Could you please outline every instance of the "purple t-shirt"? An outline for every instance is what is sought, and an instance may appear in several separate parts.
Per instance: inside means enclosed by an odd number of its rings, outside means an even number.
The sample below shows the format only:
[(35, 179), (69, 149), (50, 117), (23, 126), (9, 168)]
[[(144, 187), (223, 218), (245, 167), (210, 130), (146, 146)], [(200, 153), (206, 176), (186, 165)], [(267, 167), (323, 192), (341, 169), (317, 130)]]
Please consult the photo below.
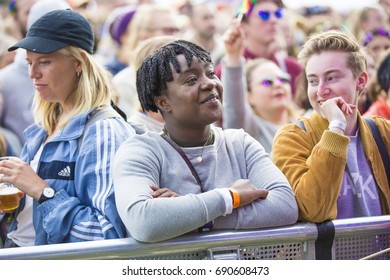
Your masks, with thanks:
[(349, 177), (347, 171), (345, 171), (341, 189), (338, 200), (337, 205), (338, 212), (337, 219), (370, 216), (377, 216), (382, 214), (381, 211), (380, 201), (378, 192), (378, 188), (367, 160), (361, 140), (358, 131), (357, 132), (356, 136), (350, 136), (350, 143), (348, 147), (347, 165), (351, 175)]

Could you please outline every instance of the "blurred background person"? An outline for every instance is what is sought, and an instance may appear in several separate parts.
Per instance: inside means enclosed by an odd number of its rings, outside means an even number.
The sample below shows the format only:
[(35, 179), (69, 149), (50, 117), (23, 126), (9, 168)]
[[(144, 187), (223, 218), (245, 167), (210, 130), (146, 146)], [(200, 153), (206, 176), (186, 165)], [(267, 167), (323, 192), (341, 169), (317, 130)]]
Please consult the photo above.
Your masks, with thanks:
[(326, 31), (331, 29), (335, 29), (337, 30), (341, 28), (343, 19), (341, 14), (340, 14), (335, 10), (331, 7), (325, 4), (323, 5), (313, 5), (305, 6), (299, 9), (299, 13), (302, 17), (300, 20), (300, 25), (305, 34), (306, 38), (314, 34)]
[(110, 24), (109, 29), (110, 38), (111, 37), (115, 44), (112, 46), (115, 50), (114, 55), (105, 63), (105, 67), (110, 71), (112, 75), (115, 75), (122, 70), (127, 67), (129, 62), (127, 50), (127, 47), (125, 43), (126, 39), (129, 35), (129, 25), (132, 19), (136, 12), (136, 8), (131, 5), (117, 8), (113, 12), (113, 19)]
[(305, 19), (297, 12), (290, 9), (284, 9), (285, 15), (280, 20), (278, 30), (278, 39), (275, 44), (279, 44), (279, 52), (283, 52), (283, 56), (290, 56), (295, 58), (299, 50), (299, 48), (302, 44), (306, 36), (300, 26), (301, 22)]
[(30, 9), (34, 3), (35, 3), (40, 0), (11, 0), (9, 4), (9, 10), (14, 20), (15, 26), (17, 28), (15, 28), (18, 32), (18, 39), (23, 38), (26, 36), (27, 32), (27, 21), (30, 10)]
[(368, 65), (367, 65), (369, 77), (368, 83), (364, 90), (364, 94), (359, 97), (359, 110), (361, 114), (364, 114), (375, 100), (377, 100), (379, 96), (383, 94), (381, 86), (378, 84), (376, 72), (380, 61), (384, 54), (390, 47), (390, 35), (389, 31), (383, 28), (379, 28), (374, 30), (367, 33), (363, 39), (362, 44), (368, 55), (367, 60)]
[[(241, 26), (244, 32), (245, 37), (243, 55), (246, 60), (262, 57), (274, 61), (282, 70), (290, 75), (290, 83), (293, 95), (295, 94), (295, 81), (301, 70), (301, 66), (294, 57), (288, 56), (278, 56), (277, 53), (281, 48), (277, 44), (280, 20), (283, 16), (284, 12), (283, 8), (285, 4), (280, 0), (257, 0), (252, 2), (253, 4), (247, 13), (243, 15), (241, 22)], [(218, 76), (221, 77), (221, 65), (216, 65), (216, 71)]]
[(381, 94), (377, 95), (373, 102), (366, 112), (365, 112), (364, 116), (381, 116), (390, 121), (390, 53), (388, 50), (385, 55), (382, 59), (379, 64), (376, 75), (376, 79), (381, 89)]
[(223, 36), (226, 52), (226, 54), (222, 61), (222, 83), (224, 88), (223, 109), (223, 128), (241, 128), (261, 143), (267, 153), (272, 152), (272, 145), (274, 136), (279, 128), (288, 123), (296, 120), (291, 92), (290, 79), (289, 74), (281, 70), (279, 66), (271, 60), (263, 58), (256, 58), (245, 62), (241, 55), (243, 46), (244, 38), (242, 30), (240, 30), (239, 23), (235, 20)]
[(185, 35), (184, 34), (184, 39), (191, 41), (199, 45), (209, 52), (215, 65), (218, 63), (224, 54), (224, 46), (220, 35), (217, 28), (218, 23), (217, 21), (217, 15), (218, 11), (215, 3), (205, 0), (203, 1), (192, 1), (188, 7), (188, 15), (190, 23), (189, 29)]
[[(1, 69), (10, 64), (14, 61), (15, 53), (11, 53), (7, 51), (7, 50), (9, 46), (14, 44), (17, 40), (13, 37), (7, 34), (2, 30), (0, 28), (0, 69)], [(0, 18), (0, 25), (2, 24), (2, 20)]]
[(310, 103), (307, 93), (308, 84), (305, 71), (303, 70), (299, 76), (297, 78), (297, 86), (296, 93), (294, 97), (294, 101), (295, 103), (298, 107), (298, 116), (305, 116), (309, 117), (313, 111), (313, 109)]
[(369, 32), (379, 29), (388, 29), (389, 23), (389, 15), (384, 11), (383, 7), (377, 4), (372, 4), (365, 6), (359, 10), (351, 12), (348, 18), (347, 24), (348, 28), (352, 31), (352, 33), (359, 42), (363, 41), (366, 34)]
[[(93, 25), (95, 33), (96, 43), (95, 41), (96, 47), (94, 53), (94, 57), (100, 64), (104, 65), (114, 58), (117, 54), (119, 48), (119, 44), (123, 40), (116, 40), (129, 30), (123, 28), (128, 25), (132, 18), (122, 17), (126, 12), (128, 8), (136, 9), (137, 7), (136, 1), (130, 0), (118, 0), (114, 1), (98, 0), (96, 9), (94, 12), (92, 21), (89, 20)], [(113, 24), (116, 19), (118, 20), (114, 26)]]
[(124, 39), (124, 46), (129, 66), (128, 66), (114, 76), (113, 81), (119, 93), (118, 107), (125, 112), (128, 118), (138, 111), (139, 105), (138, 97), (135, 84), (135, 80), (136, 74), (132, 59), (132, 55), (139, 43), (149, 38), (162, 35), (180, 36), (180, 27), (178, 15), (178, 12), (170, 6), (165, 6), (149, 4), (138, 6), (137, 11), (131, 21), (129, 36)]
[[(31, 108), (35, 89), (28, 75), (28, 67), (25, 58), (25, 50), (17, 50), (13, 62), (0, 70), (0, 93), (2, 96), (2, 101), (3, 105), (0, 114), (0, 126), (6, 131), (10, 138), (6, 141), (16, 144), (14, 154), (19, 155), (24, 139), (23, 130), (33, 123), (33, 116)], [(59, 0), (48, 1), (40, 0), (39, 1), (25, 0), (15, 0), (10, 2), (10, 8), (15, 22), (15, 26), (18, 30), (19, 36), (25, 36), (26, 32), (33, 21), (33, 18), (36, 19), (52, 8), (55, 9), (62, 7), (70, 7), (66, 2)], [(39, 4), (40, 1), (44, 1), (44, 4)], [(36, 4), (36, 8), (31, 8)]]
[(387, 29), (381, 28), (377, 29), (375, 29), (366, 33), (362, 41), (362, 43), (366, 50), (368, 54), (369, 55), (373, 58), (375, 63), (377, 64), (378, 63), (380, 58), (382, 57), (384, 52), (390, 48), (390, 33)]

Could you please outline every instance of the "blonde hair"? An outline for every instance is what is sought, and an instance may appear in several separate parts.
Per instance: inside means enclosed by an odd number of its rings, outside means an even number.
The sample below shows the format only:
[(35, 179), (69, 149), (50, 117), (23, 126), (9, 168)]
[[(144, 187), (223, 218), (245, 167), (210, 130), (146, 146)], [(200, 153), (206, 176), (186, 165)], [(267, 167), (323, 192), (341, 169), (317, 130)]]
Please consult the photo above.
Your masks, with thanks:
[(141, 42), (137, 47), (134, 52), (132, 57), (133, 63), (135, 70), (137, 70), (140, 66), (145, 58), (152, 54), (155, 51), (161, 47), (178, 39), (177, 37), (166, 35), (160, 35), (162, 36), (158, 36), (147, 39)]
[(362, 72), (367, 70), (367, 55), (363, 49), (352, 35), (348, 35), (340, 31), (330, 30), (325, 32), (311, 36), (306, 42), (303, 46), (302, 50), (298, 53), (298, 59), (302, 66), (306, 69), (307, 62), (311, 56), (315, 54), (319, 54), (325, 51), (334, 51), (345, 52), (347, 55), (347, 65), (351, 70), (355, 78), (359, 76)]
[(146, 39), (141, 36), (144, 32), (148, 30), (153, 19), (157, 17), (161, 14), (175, 14), (175, 12), (172, 8), (165, 6), (161, 6), (153, 4), (145, 4), (140, 6), (132, 19), (128, 28), (130, 28), (130, 34), (127, 38), (125, 44), (127, 51), (128, 57), (131, 58), (132, 54), (140, 42)]
[(77, 115), (88, 111), (93, 108), (104, 106), (110, 103), (111, 99), (111, 92), (114, 87), (113, 87), (110, 74), (95, 61), (91, 55), (79, 48), (71, 46), (68, 46), (58, 51), (61, 53), (73, 58), (80, 62), (81, 70), (81, 74), (71, 99), (74, 106), (67, 119), (59, 124), (58, 121), (58, 116), (62, 113), (63, 109), (58, 102), (51, 102), (41, 99), (40, 94), (36, 92), (33, 103), (33, 113), (35, 122), (43, 127), (49, 135), (53, 133), (57, 125), (62, 128), (68, 123), (71, 118)]
[(252, 73), (258, 66), (263, 65), (268, 63), (276, 65), (279, 69), (279, 65), (278, 67), (277, 64), (270, 60), (265, 58), (256, 58), (247, 61), (245, 67), (245, 77), (248, 91), (251, 91), (252, 75), (251, 76)]
[(6, 141), (5, 137), (2, 132), (1, 134), (0, 132), (0, 156), (7, 156), (7, 151), (8, 149), (7, 150), (8, 145)]

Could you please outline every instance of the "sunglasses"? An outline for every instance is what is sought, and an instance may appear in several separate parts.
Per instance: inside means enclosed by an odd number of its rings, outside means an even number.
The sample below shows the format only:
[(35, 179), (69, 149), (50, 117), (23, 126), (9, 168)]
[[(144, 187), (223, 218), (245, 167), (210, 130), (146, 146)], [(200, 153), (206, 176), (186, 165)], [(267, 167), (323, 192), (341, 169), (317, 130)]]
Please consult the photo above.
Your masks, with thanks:
[(261, 81), (261, 85), (264, 87), (270, 87), (274, 85), (275, 81), (280, 85), (282, 85), (289, 84), (290, 80), (289, 78), (285, 77), (276, 77), (276, 79), (267, 78)]
[(382, 36), (386, 37), (390, 39), (390, 32), (385, 29), (381, 28), (378, 29), (373, 31), (366, 34), (365, 39), (364, 37), (363, 45), (366, 46), (372, 41), (375, 36)]
[[(264, 21), (268, 21), (270, 19), (271, 15), (271, 11), (259, 10), (258, 12), (258, 16)], [(276, 18), (279, 19), (283, 17), (283, 12), (281, 8), (279, 8), (273, 13)]]

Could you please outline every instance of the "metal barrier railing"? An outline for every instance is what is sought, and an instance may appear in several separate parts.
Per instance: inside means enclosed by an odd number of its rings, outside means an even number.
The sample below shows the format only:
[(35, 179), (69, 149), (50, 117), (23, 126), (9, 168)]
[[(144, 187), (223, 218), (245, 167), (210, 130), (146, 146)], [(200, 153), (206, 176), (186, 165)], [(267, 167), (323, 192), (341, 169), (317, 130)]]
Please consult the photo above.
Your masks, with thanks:
[[(298, 223), (290, 226), (279, 227), (257, 230), (213, 231), (206, 233), (192, 233), (166, 241), (152, 244), (138, 242), (131, 238), (49, 245), (4, 249), (0, 249), (0, 259), (58, 259), (172, 259), (243, 259), (247, 260), (266, 259), (285, 259), (289, 260), (310, 259), (316, 259), (318, 228), (316, 224), (308, 223)], [(359, 259), (390, 247), (390, 215), (374, 217), (337, 220), (332, 221), (334, 228), (334, 236), (333, 243), (330, 249), (332, 253), (332, 259)], [(380, 254), (379, 259), (390, 259), (390, 253)]]
[[(333, 223), (335, 227), (335, 236), (332, 248), (332, 259), (347, 259), (351, 260), (360, 259), (388, 248), (390, 248), (390, 215), (365, 218), (359, 218), (340, 220), (334, 220)], [(390, 259), (390, 253), (387, 253), (372, 259)]]

